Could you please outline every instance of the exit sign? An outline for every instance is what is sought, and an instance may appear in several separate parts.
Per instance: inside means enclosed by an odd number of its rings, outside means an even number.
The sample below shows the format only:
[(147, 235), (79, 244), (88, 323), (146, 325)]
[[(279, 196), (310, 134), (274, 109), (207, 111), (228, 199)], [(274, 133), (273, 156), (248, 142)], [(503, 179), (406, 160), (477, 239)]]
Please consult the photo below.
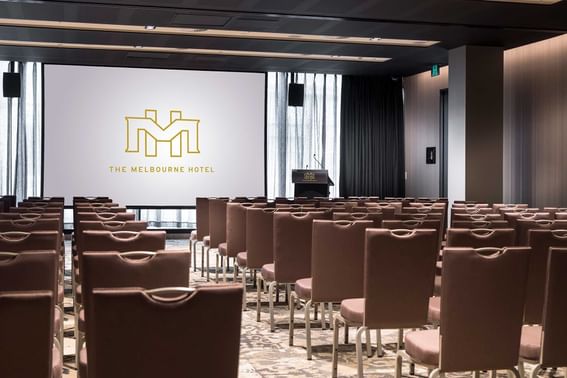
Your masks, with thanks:
[(436, 77), (440, 75), (440, 68), (438, 64), (436, 64), (431, 67), (431, 77)]

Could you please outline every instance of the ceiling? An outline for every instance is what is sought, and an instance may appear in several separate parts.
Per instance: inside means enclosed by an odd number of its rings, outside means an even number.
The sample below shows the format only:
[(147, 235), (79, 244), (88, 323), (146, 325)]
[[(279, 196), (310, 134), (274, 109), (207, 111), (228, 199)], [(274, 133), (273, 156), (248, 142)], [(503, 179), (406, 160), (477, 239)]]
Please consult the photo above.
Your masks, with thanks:
[(377, 57), (387, 57), (392, 59), (383, 63), (323, 60), (230, 56), (168, 52), (122, 51), (100, 49), (0, 46), (0, 59), (30, 60), (54, 63), (249, 71), (283, 71), (402, 76), (424, 71), (434, 64), (447, 64), (449, 50), (466, 44), (500, 46), (507, 49), (567, 33), (567, 1), (548, 6), (469, 0), (250, 0), (173, 0), (151, 1), (147, 0), (97, 1), (76, 0), (64, 1), (0, 1), (0, 18), (98, 23), (166, 27), (200, 28), (342, 36), (414, 39), (440, 41), (431, 47), (411, 47), (358, 44), (236, 38), (227, 38), (128, 32), (57, 29), (40, 27), (0, 26), (0, 40), (53, 42), (67, 44), (92, 44), (251, 51)]

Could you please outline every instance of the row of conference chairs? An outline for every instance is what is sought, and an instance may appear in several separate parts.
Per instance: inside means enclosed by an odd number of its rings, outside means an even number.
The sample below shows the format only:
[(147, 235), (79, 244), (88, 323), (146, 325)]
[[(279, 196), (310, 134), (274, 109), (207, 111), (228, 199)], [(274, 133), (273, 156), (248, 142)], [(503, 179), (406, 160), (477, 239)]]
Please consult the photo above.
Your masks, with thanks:
[[(219, 243), (216, 248), (220, 256), (227, 256), (231, 249), (231, 240), (237, 240), (232, 253), (236, 253), (236, 266), (244, 269), (241, 282), (245, 283), (245, 269), (261, 271), (257, 284), (257, 314), (260, 321), (260, 304), (262, 284), (267, 284), (270, 309), (270, 330), (275, 331), (273, 289), (282, 284), (291, 297), (289, 322), (290, 344), (293, 344), (293, 314), (297, 304), (304, 304), (307, 354), (311, 359), (310, 330), (310, 310), (315, 305), (321, 309), (321, 325), (325, 328), (325, 305), (329, 305), (329, 320), (331, 324), (332, 305), (342, 302), (340, 313), (334, 319), (337, 324), (363, 324), (367, 316), (363, 304), (368, 302), (381, 303), (376, 313), (386, 312), (390, 319), (375, 329), (390, 328), (418, 328), (432, 323), (431, 313), (436, 311), (435, 325), (443, 324), (440, 297), (433, 297), (435, 271), (447, 276), (441, 257), (468, 250), (469, 256), (462, 261), (474, 261), (476, 255), (483, 257), (478, 261), (502, 261), (508, 259), (500, 256), (524, 255), (525, 272), (513, 286), (523, 288), (519, 313), (520, 324), (516, 326), (518, 343), (522, 323), (540, 325), (542, 321), (547, 272), (546, 263), (550, 247), (565, 247), (565, 233), (560, 229), (529, 229), (528, 245), (533, 241), (534, 247), (517, 247), (516, 230), (512, 228), (492, 229), (464, 228), (448, 230), (445, 250), (439, 255), (441, 222), (446, 213), (446, 204), (438, 205), (441, 217), (436, 219), (437, 227), (405, 227), (404, 220), (383, 220), (376, 216), (378, 212), (369, 212), (358, 218), (354, 214), (329, 211), (323, 206), (308, 208), (301, 204), (300, 212), (286, 211), (284, 206), (268, 208), (259, 201), (249, 203), (229, 202), (225, 199), (200, 199), (208, 205), (209, 233), (225, 228), (226, 242)], [(205, 250), (213, 248), (210, 235), (200, 235), (199, 199), (197, 205), (197, 231), (193, 236), (193, 249), (200, 241)], [(399, 278), (419, 282), (411, 292), (412, 285), (402, 285), (402, 292), (396, 292)], [(388, 256), (372, 262), (368, 260), (370, 245), (376, 245), (376, 255)], [(498, 280), (498, 274), (491, 273), (483, 280), (485, 287), (490, 287), (490, 279)], [(225, 215), (225, 223), (214, 224), (215, 212)], [(518, 362), (519, 357), (517, 352), (514, 364), (502, 365), (497, 369), (512, 369)], [(411, 302), (397, 303), (395, 298), (416, 299), (412, 310)], [(506, 288), (495, 291), (505, 299)], [(360, 357), (359, 336), (357, 331), (357, 351)], [(373, 267), (382, 273), (369, 274)], [(377, 241), (373, 243), (371, 237), (375, 232)], [(240, 234), (238, 238), (231, 239), (231, 234)], [(439, 279), (440, 293), (445, 292)], [(488, 370), (486, 364), (477, 370)], [(483, 277), (482, 272), (476, 272), (477, 277)], [(349, 295), (358, 299), (350, 302)], [(380, 336), (377, 349), (381, 351)], [(409, 359), (414, 362), (420, 362), (418, 358)], [(501, 308), (509, 302), (504, 299)], [(367, 288), (364, 297), (362, 288)], [(370, 294), (378, 297), (369, 299)], [(333, 363), (336, 371), (336, 358)]]

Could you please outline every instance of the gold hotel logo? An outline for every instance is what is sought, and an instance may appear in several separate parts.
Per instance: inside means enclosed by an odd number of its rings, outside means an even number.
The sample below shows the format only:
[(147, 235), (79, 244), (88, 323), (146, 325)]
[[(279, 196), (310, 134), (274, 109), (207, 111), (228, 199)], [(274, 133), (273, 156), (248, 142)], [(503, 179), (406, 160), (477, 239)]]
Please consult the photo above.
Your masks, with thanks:
[(158, 143), (168, 143), (170, 148), (170, 157), (182, 157), (183, 153), (193, 154), (200, 153), (199, 144), (199, 126), (200, 120), (183, 118), (181, 110), (171, 110), (169, 122), (167, 125), (163, 126), (158, 123), (157, 119), (158, 111), (151, 109), (146, 109), (143, 117), (136, 117), (126, 116), (126, 152), (131, 153), (140, 153), (140, 144), (143, 144), (143, 152), (146, 157), (157, 157)]

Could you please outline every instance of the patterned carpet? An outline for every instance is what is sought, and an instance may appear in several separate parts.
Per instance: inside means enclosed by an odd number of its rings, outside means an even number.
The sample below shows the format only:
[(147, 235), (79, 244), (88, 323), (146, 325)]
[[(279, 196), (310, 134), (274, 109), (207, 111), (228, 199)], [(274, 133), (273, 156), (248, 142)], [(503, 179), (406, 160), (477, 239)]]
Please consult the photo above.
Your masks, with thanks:
[[(288, 309), (282, 302), (275, 307), (275, 317), (278, 324), (277, 330), (273, 333), (269, 331), (267, 303), (262, 308), (262, 322), (256, 322), (256, 313), (255, 309), (256, 291), (249, 284), (247, 296), (249, 310), (243, 312), (239, 375), (242, 378), (273, 377), (331, 377), (332, 330), (321, 330), (320, 323), (313, 322), (312, 329), (313, 360), (306, 360), (305, 335), (303, 328), (303, 310), (295, 312), (295, 346), (288, 346)], [(375, 351), (375, 332), (372, 333), (374, 355), (370, 358), (364, 357), (364, 371), (366, 377), (394, 377), (396, 343), (398, 334), (398, 330), (382, 330), (385, 356), (377, 357)], [(72, 302), (69, 294), (67, 293), (65, 325), (66, 329), (65, 348), (65, 368), (64, 377), (77, 377), (74, 363), (74, 350)], [(356, 356), (354, 346), (355, 328), (350, 328), (350, 344), (340, 346), (338, 372), (340, 377), (356, 377)], [(189, 243), (185, 240), (168, 240), (167, 248), (187, 248)], [(200, 268), (195, 272), (191, 271), (191, 284), (206, 282), (201, 276)], [(428, 373), (426, 369), (416, 367), (416, 376), (426, 377)], [(406, 363), (403, 371), (404, 377), (409, 375), (409, 367)], [(343, 333), (341, 329), (340, 343), (343, 343)], [(200, 265), (200, 253), (196, 258)], [(263, 295), (263, 300), (267, 301), (267, 295)], [(70, 265), (65, 268), (70, 272)], [(527, 373), (530, 367), (526, 366)]]

